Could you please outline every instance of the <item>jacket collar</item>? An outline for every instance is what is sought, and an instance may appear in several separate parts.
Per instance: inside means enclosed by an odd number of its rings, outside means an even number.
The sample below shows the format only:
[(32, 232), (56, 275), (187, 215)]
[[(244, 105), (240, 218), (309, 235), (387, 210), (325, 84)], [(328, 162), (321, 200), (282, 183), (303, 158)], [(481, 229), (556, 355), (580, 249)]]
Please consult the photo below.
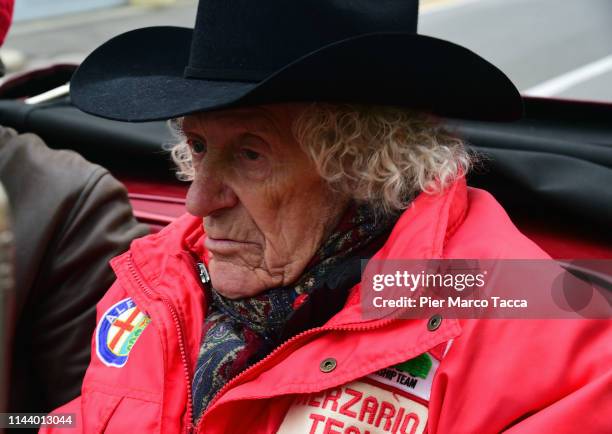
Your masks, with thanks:
[[(373, 256), (371, 260), (418, 259), (441, 259), (444, 255), (445, 244), (464, 220), (468, 210), (467, 184), (464, 178), (459, 178), (440, 194), (429, 194), (421, 193), (400, 217), (383, 247)], [(356, 323), (364, 323), (361, 307), (360, 284), (352, 288), (344, 309), (330, 320), (329, 325), (348, 325)], [(374, 322), (381, 320), (370, 320)]]
[(401, 216), (385, 244), (373, 259), (438, 259), (442, 257), (446, 241), (450, 238), (465, 217), (468, 208), (467, 191), (466, 183), (464, 178), (460, 178), (440, 194), (429, 194), (421, 193)]

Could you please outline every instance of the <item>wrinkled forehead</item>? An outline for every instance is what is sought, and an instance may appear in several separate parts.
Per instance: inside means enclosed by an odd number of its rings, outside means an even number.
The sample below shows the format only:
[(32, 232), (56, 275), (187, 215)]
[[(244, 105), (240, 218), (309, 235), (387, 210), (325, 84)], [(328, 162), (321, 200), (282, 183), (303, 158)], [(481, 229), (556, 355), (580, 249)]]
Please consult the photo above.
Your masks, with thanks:
[(283, 135), (290, 129), (294, 120), (305, 107), (301, 104), (278, 104), (274, 105), (236, 108), (211, 112), (198, 113), (186, 116), (183, 121), (182, 126), (184, 133), (214, 134), (224, 132), (247, 132)]

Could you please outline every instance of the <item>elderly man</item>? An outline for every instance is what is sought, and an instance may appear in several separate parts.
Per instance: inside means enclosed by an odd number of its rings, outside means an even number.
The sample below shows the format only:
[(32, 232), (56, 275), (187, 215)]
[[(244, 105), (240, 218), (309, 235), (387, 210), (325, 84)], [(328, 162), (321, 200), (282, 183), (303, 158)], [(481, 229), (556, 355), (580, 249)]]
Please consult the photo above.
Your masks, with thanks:
[[(521, 115), (521, 99), (515, 88), (499, 70), (470, 51), (450, 43), (416, 34), (418, 1), (349, 2), (343, 1), (200, 1), (195, 30), (165, 27), (141, 29), (119, 36), (100, 47), (83, 64), (73, 80), (73, 99), (81, 109), (101, 116), (128, 121), (169, 119), (179, 138), (172, 152), (182, 178), (192, 181), (186, 201), (189, 213), (158, 234), (136, 241), (129, 252), (112, 261), (118, 279), (100, 303), (92, 359), (80, 397), (57, 412), (76, 412), (77, 429), (84, 432), (313, 433), (532, 432), (607, 431), (605, 417), (582, 417), (605, 398), (611, 375), (598, 354), (610, 332), (608, 323), (566, 321), (460, 320), (438, 316), (413, 320), (365, 319), (360, 308), (359, 259), (547, 258), (546, 254), (516, 230), (499, 204), (485, 191), (467, 188), (464, 178), (471, 161), (462, 141), (445, 132), (431, 113), (482, 119), (514, 119)], [(579, 362), (572, 359), (580, 342)]]

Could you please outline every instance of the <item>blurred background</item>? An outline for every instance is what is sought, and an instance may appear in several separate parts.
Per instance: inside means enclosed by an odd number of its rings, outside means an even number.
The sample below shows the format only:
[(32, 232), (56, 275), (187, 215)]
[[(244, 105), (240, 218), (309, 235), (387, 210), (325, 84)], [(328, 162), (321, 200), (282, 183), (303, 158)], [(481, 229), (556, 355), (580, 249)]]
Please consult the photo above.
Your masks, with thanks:
[[(612, 102), (612, 0), (421, 0), (420, 33), (453, 41), (469, 48), (486, 58), (506, 72), (523, 93), (536, 96)], [(80, 62), (89, 52), (112, 36), (134, 28), (157, 25), (193, 26), (197, 0), (17, 0), (13, 26), (4, 47), (0, 52), (9, 72), (13, 74), (27, 69), (63, 62)]]

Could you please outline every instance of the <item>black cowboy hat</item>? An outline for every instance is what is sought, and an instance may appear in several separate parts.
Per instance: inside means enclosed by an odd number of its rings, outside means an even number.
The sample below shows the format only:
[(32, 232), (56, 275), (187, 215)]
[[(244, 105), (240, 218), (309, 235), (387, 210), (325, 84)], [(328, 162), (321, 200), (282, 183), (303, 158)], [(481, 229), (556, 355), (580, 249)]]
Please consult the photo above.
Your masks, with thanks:
[(514, 120), (522, 116), (522, 99), (512, 82), (496, 67), (468, 49), (444, 40), (417, 34), (418, 0), (200, 0), (194, 29), (175, 27), (150, 27), (127, 32), (108, 41), (88, 56), (71, 79), (71, 94), (74, 104), (84, 111), (105, 118), (134, 122), (167, 119), (197, 112), (240, 106), (295, 101), (319, 101), (393, 105), (426, 110), (443, 116), (485, 120)]

